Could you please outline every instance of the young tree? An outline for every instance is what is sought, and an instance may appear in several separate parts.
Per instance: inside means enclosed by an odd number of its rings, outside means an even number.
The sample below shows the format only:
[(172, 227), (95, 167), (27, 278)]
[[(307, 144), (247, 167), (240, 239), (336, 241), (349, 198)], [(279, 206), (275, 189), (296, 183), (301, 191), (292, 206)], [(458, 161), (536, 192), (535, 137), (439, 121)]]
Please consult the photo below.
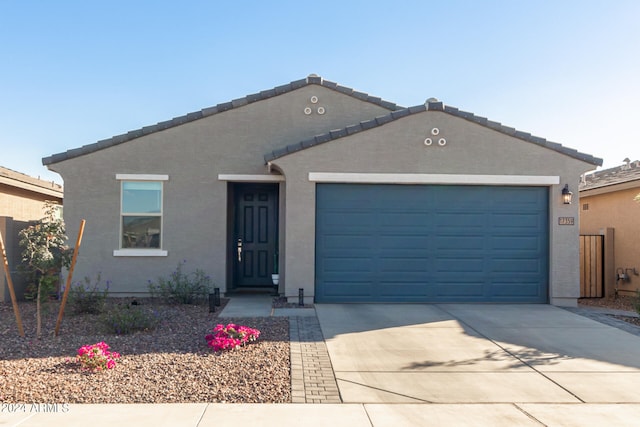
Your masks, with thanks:
[(32, 225), (19, 232), (19, 244), (23, 248), (22, 259), (26, 272), (37, 288), (36, 304), (37, 328), (37, 337), (41, 338), (41, 302), (43, 295), (47, 296), (53, 291), (62, 267), (69, 267), (71, 259), (71, 252), (66, 243), (66, 239), (64, 221), (57, 216), (58, 209), (56, 203), (47, 201), (44, 207), (44, 217)]

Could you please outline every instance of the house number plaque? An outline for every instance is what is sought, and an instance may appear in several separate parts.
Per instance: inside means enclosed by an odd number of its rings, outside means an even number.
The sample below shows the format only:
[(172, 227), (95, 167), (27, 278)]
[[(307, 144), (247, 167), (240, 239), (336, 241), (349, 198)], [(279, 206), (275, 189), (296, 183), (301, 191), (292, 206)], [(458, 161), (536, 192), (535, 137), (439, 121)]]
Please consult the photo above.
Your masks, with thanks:
[(558, 225), (575, 225), (575, 218), (573, 217), (559, 217)]

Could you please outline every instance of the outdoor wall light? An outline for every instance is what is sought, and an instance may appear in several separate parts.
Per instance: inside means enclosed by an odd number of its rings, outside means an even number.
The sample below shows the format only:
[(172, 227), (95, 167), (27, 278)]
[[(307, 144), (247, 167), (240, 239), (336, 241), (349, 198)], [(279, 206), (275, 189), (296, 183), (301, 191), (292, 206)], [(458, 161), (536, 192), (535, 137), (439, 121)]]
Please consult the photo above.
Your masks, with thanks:
[(562, 190), (562, 199), (564, 204), (571, 204), (572, 202), (572, 198), (573, 194), (569, 189), (568, 184), (565, 184), (564, 188)]

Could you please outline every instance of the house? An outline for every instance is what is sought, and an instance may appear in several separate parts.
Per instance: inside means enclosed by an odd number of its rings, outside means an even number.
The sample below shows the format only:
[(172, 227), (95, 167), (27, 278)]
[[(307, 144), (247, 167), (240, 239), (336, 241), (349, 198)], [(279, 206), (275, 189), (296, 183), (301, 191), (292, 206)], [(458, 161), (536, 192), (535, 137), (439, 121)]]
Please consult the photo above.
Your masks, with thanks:
[(625, 158), (625, 163), (620, 166), (584, 175), (579, 187), (580, 195), (580, 235), (602, 235), (603, 244), (603, 269), (599, 274), (604, 274), (604, 296), (635, 294), (636, 290), (640, 288), (640, 234), (640, 201), (633, 200), (640, 192), (640, 161), (632, 162)]
[[(41, 219), (44, 215), (44, 209), (45, 201), (52, 201), (62, 206), (63, 198), (63, 189), (61, 185), (29, 176), (0, 166), (0, 230), (5, 246), (13, 283), (16, 289), (16, 295), (20, 297), (24, 290), (25, 284), (22, 277), (18, 273), (16, 268), (21, 262), (21, 249), (19, 245), (18, 232), (28, 226), (29, 222)], [(0, 275), (0, 302), (10, 301), (10, 296), (4, 271)]]
[(577, 204), (563, 204), (561, 194), (566, 183), (577, 183), (579, 176), (601, 164), (600, 159), (432, 100), (409, 109), (311, 75), (306, 78), (46, 158), (42, 162), (65, 180), (65, 220), (71, 236), (84, 218), (86, 226), (75, 276), (102, 274), (112, 281), (111, 290), (122, 295), (145, 294), (148, 280), (167, 275), (184, 259), (188, 268), (207, 271), (223, 293), (271, 287), (270, 273), (279, 270), (279, 292), (295, 302), (301, 294), (306, 302), (518, 302), (575, 305), (579, 292), (577, 222), (559, 220), (577, 217)]

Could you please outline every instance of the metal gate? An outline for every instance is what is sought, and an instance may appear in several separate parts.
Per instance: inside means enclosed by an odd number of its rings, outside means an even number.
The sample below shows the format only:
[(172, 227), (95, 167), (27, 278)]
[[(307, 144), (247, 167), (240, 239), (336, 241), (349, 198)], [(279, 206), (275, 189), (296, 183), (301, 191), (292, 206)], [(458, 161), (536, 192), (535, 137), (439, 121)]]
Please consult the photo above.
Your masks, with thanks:
[(580, 238), (580, 298), (598, 298), (603, 297), (604, 259), (604, 236), (600, 235), (581, 235)]

